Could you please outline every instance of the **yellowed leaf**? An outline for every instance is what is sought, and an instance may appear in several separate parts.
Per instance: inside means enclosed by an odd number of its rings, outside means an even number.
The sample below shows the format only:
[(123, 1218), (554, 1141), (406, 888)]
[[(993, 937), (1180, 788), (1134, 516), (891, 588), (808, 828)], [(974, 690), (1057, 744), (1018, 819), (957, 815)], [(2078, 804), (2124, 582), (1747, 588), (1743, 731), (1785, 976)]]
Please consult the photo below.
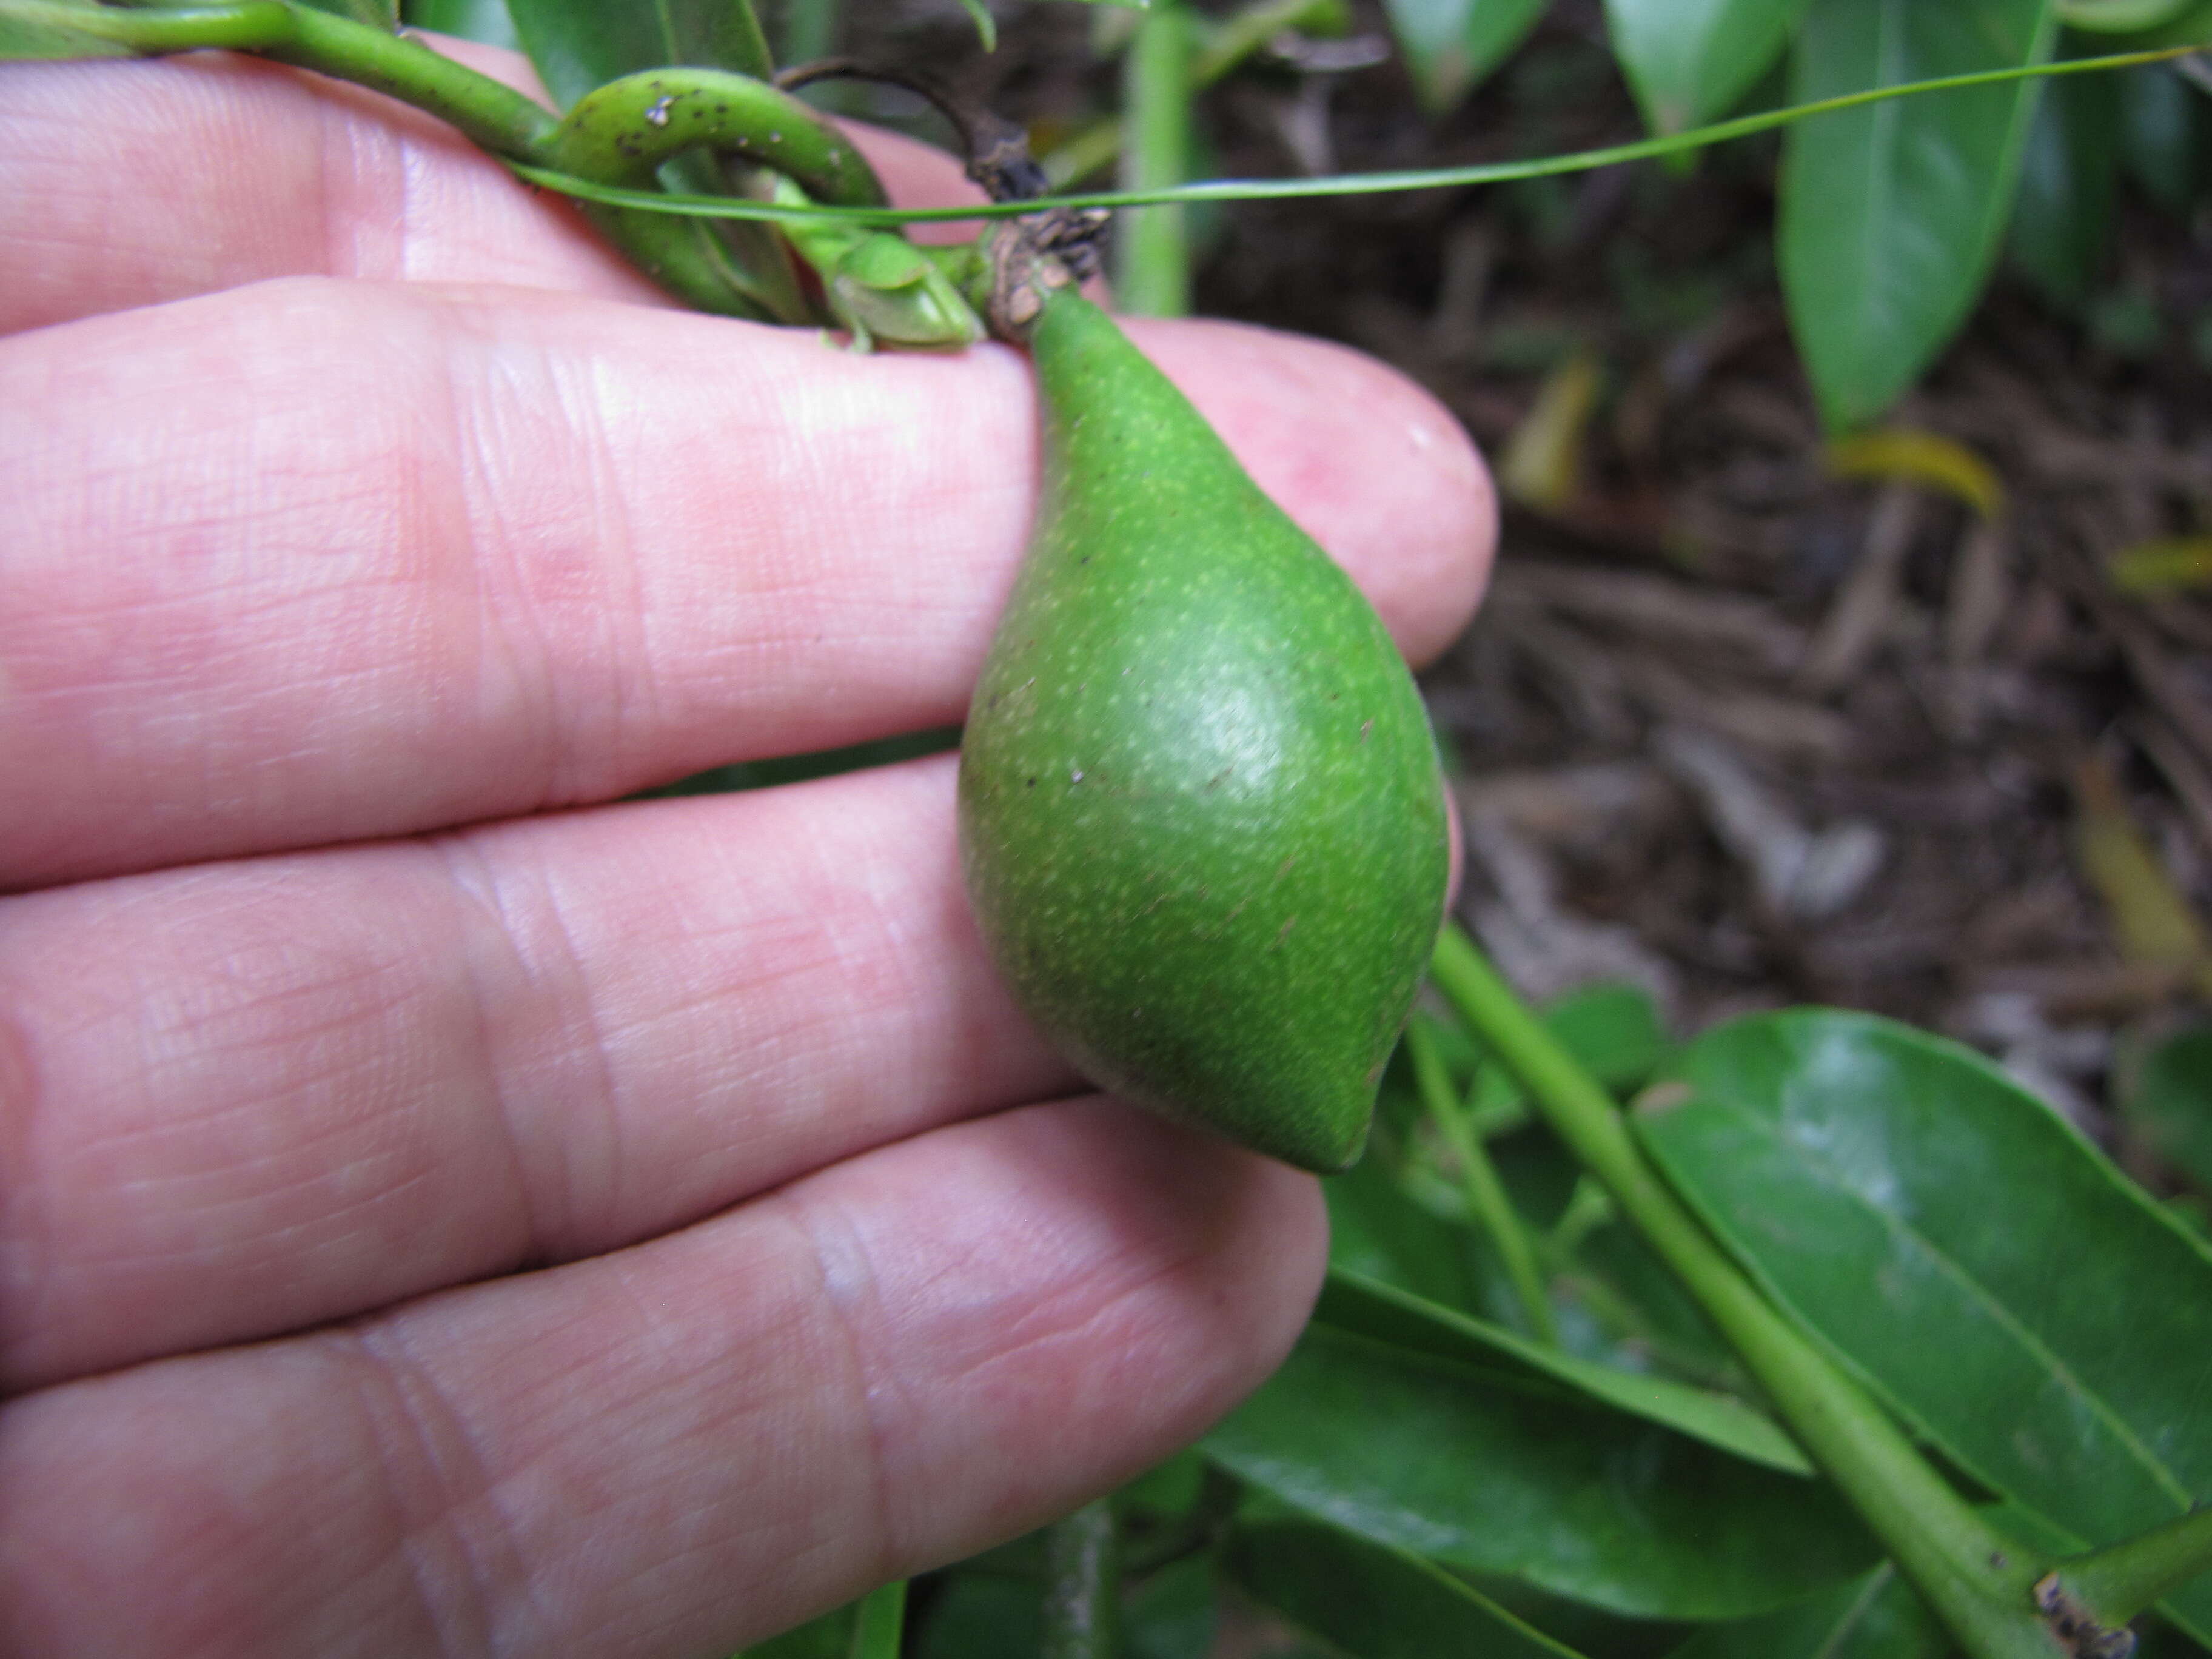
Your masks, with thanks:
[(2203, 922), (2136, 823), (2115, 781), (2103, 763), (2093, 759), (2083, 763), (2076, 772), (2074, 848), (2077, 867), (2106, 906), (2115, 944), (2127, 961), (2190, 973), (2202, 994), (2212, 998), (2212, 952)]
[(1842, 477), (1917, 483), (1953, 495), (1985, 519), (1996, 518), (2004, 506), (2004, 488), (1994, 468), (1975, 451), (1949, 436), (1915, 428), (1882, 427), (1832, 440), (1824, 456), (1830, 474)]
[(1498, 480), (1506, 494), (1534, 509), (1552, 514), (1560, 511), (1572, 502), (1581, 482), (1585, 441), (1601, 382), (1596, 356), (1586, 349), (1576, 351), (1553, 369), (1540, 388), (1534, 405), (1512, 434), (1498, 466)]
[(2144, 542), (2122, 550), (2111, 560), (2106, 570), (2112, 585), (2124, 592), (2141, 594), (2212, 587), (2212, 537), (2201, 536)]

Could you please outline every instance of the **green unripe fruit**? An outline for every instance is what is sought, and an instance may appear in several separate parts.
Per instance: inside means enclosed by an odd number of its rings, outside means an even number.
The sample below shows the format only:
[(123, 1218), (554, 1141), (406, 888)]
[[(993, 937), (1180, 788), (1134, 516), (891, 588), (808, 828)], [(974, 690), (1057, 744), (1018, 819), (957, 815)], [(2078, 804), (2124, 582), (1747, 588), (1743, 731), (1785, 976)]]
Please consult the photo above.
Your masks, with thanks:
[(998, 967), (1036, 1023), (1091, 1079), (1116, 1094), (1316, 1172), (1346, 1168), (1363, 1150), (1377, 1084), (1436, 941), (1448, 877), (1448, 834), (1437, 750), (1412, 677), (1377, 617), (1343, 572), (1259, 489), (1200, 414), (1094, 305), (1065, 288), (1047, 298), (1030, 342), (1044, 408), (1044, 489), (1030, 549), (986, 660), (963, 737), (958, 817), (967, 890)]

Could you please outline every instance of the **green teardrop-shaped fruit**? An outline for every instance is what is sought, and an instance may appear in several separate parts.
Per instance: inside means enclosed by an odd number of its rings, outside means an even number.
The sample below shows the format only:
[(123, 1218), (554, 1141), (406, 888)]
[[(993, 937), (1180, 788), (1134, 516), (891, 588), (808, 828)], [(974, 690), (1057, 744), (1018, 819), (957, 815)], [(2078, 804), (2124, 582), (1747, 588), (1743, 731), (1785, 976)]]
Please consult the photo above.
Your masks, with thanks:
[(958, 816), (967, 890), (997, 966), (1035, 1022), (1089, 1079), (1116, 1094), (1316, 1172), (1346, 1168), (1363, 1150), (1378, 1083), (1438, 934), (1447, 878), (1448, 832), (1436, 746), (1412, 677), (1374, 611), (1338, 567), (1258, 489), (1200, 415), (1096, 307), (1066, 288), (1048, 298), (1030, 343), (1043, 403), (1043, 491), (1030, 549), (983, 667), (963, 738)]

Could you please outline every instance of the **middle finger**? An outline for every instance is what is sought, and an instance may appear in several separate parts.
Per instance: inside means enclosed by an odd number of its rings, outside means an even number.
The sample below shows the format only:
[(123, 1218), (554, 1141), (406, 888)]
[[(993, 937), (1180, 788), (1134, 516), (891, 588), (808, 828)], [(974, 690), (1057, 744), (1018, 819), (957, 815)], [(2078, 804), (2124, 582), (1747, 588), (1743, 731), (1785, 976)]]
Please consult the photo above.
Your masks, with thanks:
[(952, 761), (940, 758), (769, 792), (602, 808), (419, 842), (245, 861), (0, 900), (0, 1124), (13, 1126), (0, 1223), (0, 1272), (19, 1310), (0, 1347), (0, 1391), (20, 1389), (176, 1350), (244, 1340), (362, 1310), (453, 1282), (603, 1251), (681, 1224), (854, 1152), (978, 1112), (1049, 1096), (1071, 1081), (1013, 1008), (984, 959), (962, 897), (951, 826)]

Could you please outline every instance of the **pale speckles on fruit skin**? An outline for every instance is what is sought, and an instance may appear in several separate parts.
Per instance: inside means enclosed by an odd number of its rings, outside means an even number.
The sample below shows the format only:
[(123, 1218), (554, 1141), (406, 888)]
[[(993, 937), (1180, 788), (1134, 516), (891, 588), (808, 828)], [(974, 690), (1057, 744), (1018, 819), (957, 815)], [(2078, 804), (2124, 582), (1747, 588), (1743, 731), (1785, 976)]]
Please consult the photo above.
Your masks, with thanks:
[[(1308, 1169), (1339, 1169), (1358, 1156), (1378, 1076), (1435, 939), (1448, 860), (1440, 775), (1419, 696), (1378, 620), (1341, 573), (1252, 484), (1195, 412), (1099, 313), (1054, 301), (1036, 347), (1048, 409), (1046, 495), (1034, 544), (988, 659), (964, 743), (960, 799), (963, 860), (979, 922), (1012, 986), (1039, 1024), (1096, 1081), (1172, 1115), (1200, 1121)], [(1081, 777), (1048, 792), (1034, 779)]]

